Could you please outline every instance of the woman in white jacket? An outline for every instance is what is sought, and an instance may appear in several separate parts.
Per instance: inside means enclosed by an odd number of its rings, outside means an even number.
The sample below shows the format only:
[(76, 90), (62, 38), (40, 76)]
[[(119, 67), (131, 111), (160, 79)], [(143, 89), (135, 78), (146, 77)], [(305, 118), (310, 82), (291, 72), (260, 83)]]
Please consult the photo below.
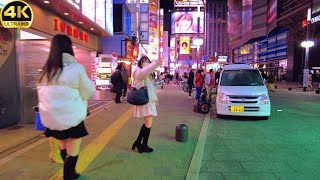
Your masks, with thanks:
[[(157, 116), (156, 104), (158, 100), (157, 95), (156, 89), (154, 83), (154, 79), (151, 73), (162, 63), (161, 59), (151, 62), (149, 58), (144, 56), (139, 59), (137, 68), (134, 70), (133, 75), (134, 81), (132, 86), (138, 89), (144, 86), (147, 86), (149, 101), (146, 105), (138, 106), (134, 106), (134, 110), (133, 117), (144, 117), (144, 123), (141, 128), (138, 136), (135, 142), (133, 143), (132, 147), (133, 151), (136, 147), (140, 153), (145, 152), (151, 152), (154, 150), (148, 146), (148, 141), (152, 124), (153, 118), (155, 116)], [(142, 145), (141, 143), (142, 140)]]
[(60, 149), (62, 158), (64, 161), (64, 180), (77, 179), (80, 175), (75, 172), (75, 168), (78, 158), (82, 137), (88, 135), (88, 133), (83, 122), (87, 113), (87, 100), (95, 94), (96, 90), (94, 85), (88, 77), (83, 66), (75, 61), (71, 40), (68, 36), (59, 34), (53, 37), (51, 44), (51, 47), (48, 59), (39, 77), (37, 88), (39, 103), (38, 105), (42, 122), (47, 129), (45, 132), (46, 137), (54, 137), (60, 141)]

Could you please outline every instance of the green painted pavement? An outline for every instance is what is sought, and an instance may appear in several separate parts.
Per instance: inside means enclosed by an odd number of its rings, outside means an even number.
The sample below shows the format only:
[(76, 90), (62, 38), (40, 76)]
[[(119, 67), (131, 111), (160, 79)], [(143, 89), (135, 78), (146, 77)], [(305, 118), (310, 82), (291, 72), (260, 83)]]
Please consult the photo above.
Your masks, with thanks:
[(199, 179), (250, 179), (254, 180), (259, 179), (288, 179), (293, 180), (308, 179), (320, 179), (320, 135), (319, 131), (320, 121), (320, 96), (282, 91), (278, 91), (270, 94), (272, 105), (272, 114), (269, 120), (257, 120), (253, 118), (236, 118), (234, 117), (221, 119), (217, 119), (213, 113), (209, 126), (203, 158)]

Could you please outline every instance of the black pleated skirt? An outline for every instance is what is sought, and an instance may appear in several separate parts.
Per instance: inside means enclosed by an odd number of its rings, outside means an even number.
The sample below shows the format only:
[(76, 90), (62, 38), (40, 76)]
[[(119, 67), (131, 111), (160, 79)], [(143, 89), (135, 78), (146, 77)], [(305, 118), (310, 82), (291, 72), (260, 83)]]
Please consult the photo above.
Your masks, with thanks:
[(87, 135), (88, 135), (88, 133), (86, 129), (83, 121), (78, 125), (76, 126), (66, 130), (61, 131), (55, 130), (51, 130), (48, 128), (46, 129), (44, 133), (46, 137), (53, 137), (60, 140), (63, 140), (71, 138), (74, 139), (81, 138)]

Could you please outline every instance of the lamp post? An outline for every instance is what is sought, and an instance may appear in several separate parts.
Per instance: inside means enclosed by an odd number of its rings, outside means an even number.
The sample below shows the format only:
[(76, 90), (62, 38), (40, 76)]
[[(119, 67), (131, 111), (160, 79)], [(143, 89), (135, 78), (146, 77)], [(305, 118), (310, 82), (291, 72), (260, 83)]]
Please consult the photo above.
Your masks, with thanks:
[(303, 91), (306, 92), (307, 90), (308, 85), (309, 67), (308, 61), (309, 59), (309, 48), (313, 46), (314, 46), (314, 42), (310, 40), (309, 39), (309, 26), (311, 18), (311, 8), (308, 8), (307, 19), (307, 27), (306, 40), (301, 43), (301, 46), (304, 47), (305, 47), (305, 61), (303, 73)]
[(195, 43), (195, 44), (197, 47), (197, 58), (196, 56), (197, 60), (197, 69), (198, 71), (199, 67), (200, 51), (199, 53), (200, 49), (200, 45), (201, 45), (199, 41), (200, 37), (200, 5), (198, 5), (197, 14), (198, 18), (197, 16), (197, 36), (198, 42)]

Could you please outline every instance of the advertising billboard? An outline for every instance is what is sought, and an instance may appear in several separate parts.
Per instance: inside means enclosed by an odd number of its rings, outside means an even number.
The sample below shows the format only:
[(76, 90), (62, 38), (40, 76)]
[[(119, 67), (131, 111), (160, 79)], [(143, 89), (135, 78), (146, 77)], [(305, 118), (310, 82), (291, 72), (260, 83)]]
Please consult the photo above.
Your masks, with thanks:
[(190, 37), (180, 37), (180, 54), (189, 54), (190, 52)]
[(83, 1), (82, 2), (82, 14), (87, 17), (94, 22), (95, 22), (95, 0), (85, 0)]
[(197, 6), (199, 5), (203, 7), (204, 3), (204, 0), (175, 0), (174, 2), (174, 6), (177, 7), (186, 7)]
[(113, 0), (106, 0), (106, 26), (105, 30), (112, 35), (113, 35), (114, 30), (113, 27)]
[(105, 21), (105, 17), (101, 15), (105, 14), (105, 0), (96, 0), (96, 21), (95, 21), (98, 25), (104, 29), (105, 29), (106, 26)]
[[(198, 15), (198, 12), (176, 12), (172, 14), (172, 32), (173, 34), (178, 33), (197, 33), (198, 29), (198, 23), (197, 19)], [(204, 26), (204, 12), (201, 12), (199, 13), (200, 17), (200, 27), (199, 32), (202, 33), (203, 33), (204, 29), (203, 24)]]

